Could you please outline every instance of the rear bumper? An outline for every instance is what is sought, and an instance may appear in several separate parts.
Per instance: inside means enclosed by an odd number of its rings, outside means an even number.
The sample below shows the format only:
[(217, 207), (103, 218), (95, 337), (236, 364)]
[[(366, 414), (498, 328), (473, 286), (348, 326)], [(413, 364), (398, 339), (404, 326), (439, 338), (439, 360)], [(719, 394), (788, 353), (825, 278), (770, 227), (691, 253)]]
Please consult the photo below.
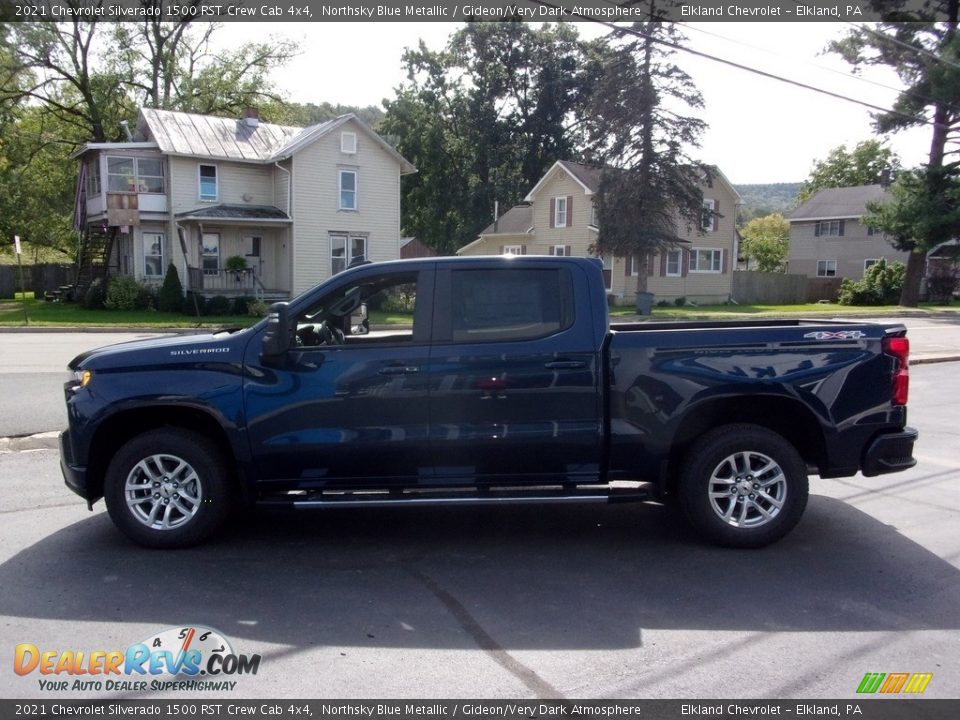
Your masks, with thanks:
[(90, 497), (87, 481), (87, 471), (85, 466), (75, 465), (73, 458), (73, 453), (69, 430), (65, 430), (59, 436), (60, 465), (67, 487), (86, 500), (89, 507), (95, 499)]
[(898, 432), (881, 434), (873, 439), (864, 453), (861, 471), (863, 475), (869, 477), (906, 470), (915, 466), (917, 462), (913, 455), (913, 447), (918, 437), (917, 429), (907, 427)]

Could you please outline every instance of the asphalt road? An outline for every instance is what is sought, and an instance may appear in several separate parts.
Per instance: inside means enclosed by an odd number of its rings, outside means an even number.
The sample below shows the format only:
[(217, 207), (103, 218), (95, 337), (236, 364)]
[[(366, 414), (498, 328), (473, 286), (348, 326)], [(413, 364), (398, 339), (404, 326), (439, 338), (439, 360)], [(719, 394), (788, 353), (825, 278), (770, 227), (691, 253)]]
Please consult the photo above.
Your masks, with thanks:
[[(241, 677), (231, 697), (742, 698), (852, 698), (865, 672), (933, 672), (925, 697), (960, 696), (960, 611), (960, 460), (956, 400), (960, 395), (957, 363), (919, 366), (912, 371), (911, 422), (921, 429), (917, 468), (885, 478), (813, 481), (811, 502), (797, 530), (773, 547), (757, 551), (723, 550), (700, 545), (674, 523), (669, 512), (654, 506), (617, 506), (354, 510), (293, 516), (261, 513), (200, 548), (167, 553), (131, 547), (113, 528), (100, 503), (91, 514), (62, 484), (54, 451), (0, 453), (0, 649), (28, 642), (44, 649), (120, 649), (168, 627), (201, 624), (223, 631), (238, 652), (263, 655), (258, 675)], [(80, 697), (84, 693), (41, 692), (37, 676), (14, 675), (8, 656), (0, 665), (0, 697)], [(119, 692), (109, 697), (141, 697), (141, 693)], [(150, 696), (184, 697), (184, 693), (168, 692)]]

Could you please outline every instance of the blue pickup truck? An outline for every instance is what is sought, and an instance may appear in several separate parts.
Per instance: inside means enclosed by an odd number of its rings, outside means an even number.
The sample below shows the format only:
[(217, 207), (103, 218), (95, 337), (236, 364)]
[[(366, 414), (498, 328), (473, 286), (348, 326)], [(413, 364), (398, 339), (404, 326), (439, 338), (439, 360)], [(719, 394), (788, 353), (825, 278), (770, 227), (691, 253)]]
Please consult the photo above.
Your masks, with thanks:
[[(594, 260), (546, 257), (440, 258), (361, 265), (344, 271), (290, 302), (273, 305), (270, 316), (249, 329), (205, 335), (182, 335), (120, 344), (84, 353), (70, 362), (73, 378), (65, 388), (70, 428), (61, 435), (61, 464), (67, 485), (91, 505), (103, 496), (111, 519), (130, 539), (145, 546), (171, 548), (198, 543), (215, 532), (235, 509), (256, 504), (301, 508), (468, 504), (648, 501), (677, 504), (695, 531), (711, 542), (733, 547), (759, 547), (780, 539), (796, 525), (806, 506), (810, 473), (828, 478), (896, 472), (912, 467), (916, 431), (907, 427), (908, 343), (904, 326), (791, 320), (610, 325), (601, 266)], [(413, 321), (393, 327), (368, 323), (372, 312), (406, 312)]]

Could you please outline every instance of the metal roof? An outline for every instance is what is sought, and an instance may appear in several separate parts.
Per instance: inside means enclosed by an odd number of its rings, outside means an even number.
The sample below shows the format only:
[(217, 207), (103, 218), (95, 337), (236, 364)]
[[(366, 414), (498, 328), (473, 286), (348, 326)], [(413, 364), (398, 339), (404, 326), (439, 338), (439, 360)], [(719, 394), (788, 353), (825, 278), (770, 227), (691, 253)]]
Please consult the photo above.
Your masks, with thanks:
[(272, 206), (237, 205), (229, 204), (218, 204), (220, 205), (208, 206), (180, 213), (176, 216), (178, 220), (216, 220), (249, 221), (280, 221), (291, 222), (290, 218), (284, 211)]
[(402, 174), (416, 172), (415, 167), (358, 117), (351, 113), (305, 128), (272, 124), (260, 121), (254, 126), (240, 119), (201, 115), (148, 108), (142, 108), (137, 126), (138, 132), (156, 142), (161, 152), (175, 155), (260, 163), (271, 163), (287, 158), (351, 119), (378, 145), (398, 161)]

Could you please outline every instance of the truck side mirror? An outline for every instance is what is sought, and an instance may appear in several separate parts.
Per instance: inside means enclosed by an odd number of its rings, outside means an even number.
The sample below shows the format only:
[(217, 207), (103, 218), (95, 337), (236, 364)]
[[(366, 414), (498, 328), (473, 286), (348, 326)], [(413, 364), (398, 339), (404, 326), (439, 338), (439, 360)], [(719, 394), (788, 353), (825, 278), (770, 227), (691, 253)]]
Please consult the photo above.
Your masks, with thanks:
[(350, 334), (355, 335), (364, 335), (369, 333), (368, 309), (366, 303), (361, 303), (350, 316)]
[(289, 306), (287, 302), (278, 302), (270, 306), (267, 325), (267, 330), (263, 338), (261, 355), (261, 359), (278, 357), (289, 349), (292, 335), (290, 323)]

